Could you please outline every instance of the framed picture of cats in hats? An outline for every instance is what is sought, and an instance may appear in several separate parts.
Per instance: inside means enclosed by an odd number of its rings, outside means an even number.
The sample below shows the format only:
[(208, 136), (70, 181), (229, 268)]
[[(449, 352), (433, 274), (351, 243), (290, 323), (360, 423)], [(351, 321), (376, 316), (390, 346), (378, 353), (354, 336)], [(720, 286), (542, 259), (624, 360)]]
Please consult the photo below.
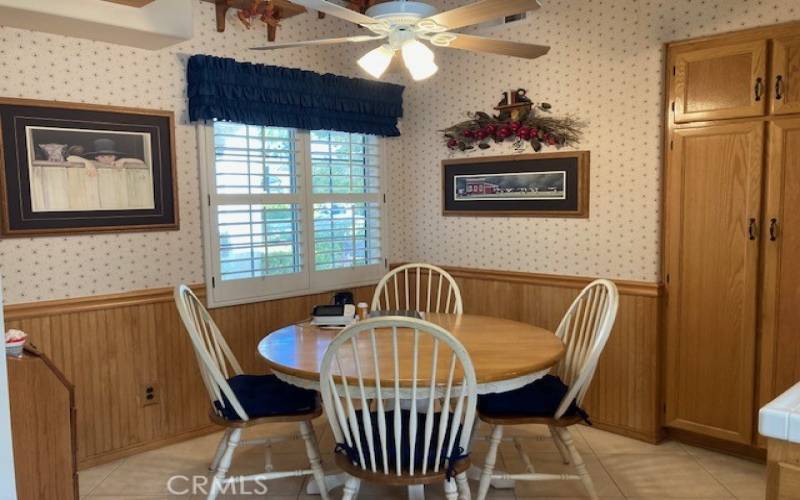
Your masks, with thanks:
[(174, 230), (179, 228), (175, 154), (174, 117), (173, 112), (63, 102), (0, 98), (0, 236), (7, 237), (124, 231)]

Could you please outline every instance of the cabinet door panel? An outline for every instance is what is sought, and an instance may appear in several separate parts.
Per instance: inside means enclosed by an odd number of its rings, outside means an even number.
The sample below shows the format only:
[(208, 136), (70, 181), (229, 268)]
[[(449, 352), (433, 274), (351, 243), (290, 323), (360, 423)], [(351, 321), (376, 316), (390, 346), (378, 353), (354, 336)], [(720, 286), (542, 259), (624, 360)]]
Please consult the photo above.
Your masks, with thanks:
[(752, 436), (754, 389), (758, 247), (763, 154), (763, 124), (759, 122), (733, 124), (675, 130), (667, 175), (667, 309), (667, 400), (666, 425), (736, 442), (749, 443)]
[(767, 41), (754, 42), (682, 52), (674, 55), (673, 97), (674, 101), (674, 122), (679, 123), (684, 122), (758, 116), (763, 115), (766, 109), (766, 53)]
[(773, 40), (772, 59), (772, 65), (773, 69), (771, 109), (774, 114), (784, 114), (800, 112), (800, 36), (794, 37)]
[(770, 141), (768, 165), (767, 195), (764, 221), (769, 225), (775, 219), (774, 230), (764, 243), (764, 265), (761, 320), (762, 332), (761, 382), (758, 401), (762, 406), (800, 380), (800, 118), (776, 120), (770, 124)]

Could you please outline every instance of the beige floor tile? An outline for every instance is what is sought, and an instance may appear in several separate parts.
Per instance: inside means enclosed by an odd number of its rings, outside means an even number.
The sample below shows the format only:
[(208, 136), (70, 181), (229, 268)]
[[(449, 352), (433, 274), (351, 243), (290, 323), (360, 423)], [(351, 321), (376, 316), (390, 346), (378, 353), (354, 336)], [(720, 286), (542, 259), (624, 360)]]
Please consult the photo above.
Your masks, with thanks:
[(766, 487), (766, 468), (765, 464), (717, 453), (712, 451), (686, 446), (687, 451), (713, 476), (737, 498), (764, 498)]
[(697, 498), (730, 496), (729, 492), (691, 456), (687, 454), (678, 454), (659, 453), (655, 454), (619, 454), (600, 456), (600, 461), (624, 494), (629, 497), (673, 498), (692, 497)]
[[(542, 425), (521, 425), (519, 426), (510, 426), (504, 427), (503, 437), (516, 437), (520, 438), (524, 450), (529, 453), (557, 453), (558, 451), (554, 443), (546, 426)], [(593, 455), (594, 453), (584, 438), (579, 432), (573, 430), (571, 431), (577, 450), (583, 455)], [(484, 454), (488, 447), (488, 441), (484, 439), (475, 439), (472, 445), (472, 451), (478, 451)], [(503, 442), (500, 447), (501, 453), (516, 453), (513, 443), (509, 442)], [(490, 431), (490, 427), (486, 425), (481, 428), (480, 435), (487, 436)]]
[(185, 498), (187, 499), (192, 498), (187, 496), (183, 497), (171, 495), (145, 495), (141, 496), (137, 495), (129, 496), (131, 495), (112, 495), (108, 496), (104, 495), (96, 496), (98, 495), (91, 495), (84, 498), (91, 500), (166, 500), (178, 498)]
[[(514, 498), (518, 500), (586, 500), (589, 498), (587, 495), (581, 496), (572, 496), (566, 497), (558, 496), (542, 497), (538, 497), (524, 496), (516, 495)], [(618, 497), (605, 497), (607, 498), (620, 498)], [(655, 500), (653, 499), (647, 499), (650, 500)], [(604, 497), (599, 497), (603, 499)], [(696, 498), (692, 500), (697, 500)]]
[(666, 441), (656, 445), (634, 439), (600, 430), (595, 428), (581, 425), (571, 427), (577, 430), (573, 435), (580, 433), (596, 455), (623, 454), (660, 454), (667, 453), (672, 454), (687, 455), (686, 450), (678, 443), (674, 441)]
[[(520, 481), (516, 483), (515, 492), (517, 497), (532, 497), (536, 498), (549, 497), (586, 497), (586, 491), (580, 481)], [(593, 480), (598, 496), (606, 498), (623, 498), (622, 493), (596, 457), (590, 456), (584, 456), (584, 461)], [(529, 455), (537, 472), (562, 474), (574, 474), (574, 468), (570, 465), (564, 465), (559, 453), (531, 453)], [(503, 456), (508, 472), (519, 473), (526, 471), (523, 462), (517, 456)]]
[[(673, 443), (655, 446), (578, 425), (573, 428), (574, 439), (587, 464), (601, 498), (621, 498), (623, 493), (631, 500), (681, 499), (706, 500), (732, 499), (734, 494), (741, 500), (763, 500), (763, 465)], [(80, 472), (81, 497), (124, 500), (169, 498), (166, 483), (172, 475), (198, 475), (203, 477), (222, 433), (216, 433)], [(571, 500), (587, 497), (580, 482), (520, 482), (515, 490), (490, 490), (489, 499), (502, 500), (525, 498)], [(521, 426), (510, 430), (508, 434), (520, 436), (537, 469), (543, 472), (572, 472), (571, 467), (563, 465), (552, 441), (540, 441), (535, 438), (548, 435), (544, 426)], [(268, 482), (270, 500), (319, 500), (318, 496), (305, 496), (305, 476)], [(285, 447), (275, 447), (274, 462), (278, 469), (304, 469), (308, 466), (302, 442), (296, 441)], [(234, 458), (232, 474), (247, 474), (263, 471), (263, 450), (259, 447), (241, 447)], [(328, 472), (336, 470), (332, 454), (333, 440), (324, 418), (315, 421), (315, 430), (320, 438), (324, 466)], [(406, 489), (364, 484), (360, 499), (406, 499)], [(498, 458), (498, 468), (520, 473), (523, 467), (512, 444), (503, 443)], [(255, 437), (296, 432), (296, 424), (277, 424), (248, 430), (248, 436)], [(471, 455), (475, 464), (482, 466), (487, 444), (478, 442), (473, 448)], [(427, 487), (427, 497), (432, 500), (444, 498), (441, 484)], [(221, 499), (258, 498), (252, 495), (225, 495)], [(341, 497), (341, 487), (332, 492), (332, 499)], [(473, 493), (477, 492), (477, 482), (470, 481)]]
[(122, 459), (88, 469), (79, 472), (79, 495), (83, 497), (89, 494), (111, 473), (124, 463), (124, 459)]

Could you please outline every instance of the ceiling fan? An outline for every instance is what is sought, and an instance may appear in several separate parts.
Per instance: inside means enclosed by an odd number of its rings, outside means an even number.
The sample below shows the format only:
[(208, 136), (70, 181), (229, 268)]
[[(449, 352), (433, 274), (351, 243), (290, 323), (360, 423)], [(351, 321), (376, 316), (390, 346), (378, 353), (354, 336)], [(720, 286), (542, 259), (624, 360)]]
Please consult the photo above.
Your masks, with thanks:
[(355, 23), (370, 30), (374, 34), (297, 42), (273, 44), (252, 50), (271, 50), (283, 48), (366, 42), (386, 39), (386, 43), (368, 52), (358, 60), (359, 66), (375, 78), (380, 78), (390, 65), (397, 51), (401, 51), (403, 62), (415, 81), (431, 77), (439, 69), (434, 60), (434, 53), (419, 40), (425, 40), (435, 46), (452, 48), (531, 59), (542, 56), (549, 51), (549, 46), (537, 45), (451, 32), (452, 30), (499, 18), (536, 10), (541, 7), (538, 0), (483, 0), (440, 13), (432, 6), (421, 2), (401, 0), (376, 4), (367, 9), (364, 14), (325, 0), (290, 0), (295, 4)]

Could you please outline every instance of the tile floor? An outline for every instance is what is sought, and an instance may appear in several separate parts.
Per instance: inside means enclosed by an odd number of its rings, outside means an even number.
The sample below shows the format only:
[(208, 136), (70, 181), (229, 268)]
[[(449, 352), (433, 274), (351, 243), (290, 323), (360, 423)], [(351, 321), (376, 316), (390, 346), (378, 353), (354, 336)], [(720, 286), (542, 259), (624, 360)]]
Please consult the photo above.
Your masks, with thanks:
[[(583, 426), (575, 426), (573, 432), (577, 447), (584, 458), (601, 498), (721, 500), (725, 499), (764, 500), (765, 467), (760, 464), (672, 442), (655, 446)], [(170, 498), (167, 481), (172, 476), (206, 475), (208, 464), (221, 434), (217, 433), (80, 471), (80, 497), (88, 499), (143, 499)], [(490, 499), (503, 499), (575, 500), (587, 497), (579, 482), (519, 482), (514, 490), (491, 490)], [(540, 426), (526, 426), (507, 433), (521, 436), (537, 470), (544, 472), (557, 472), (565, 469), (552, 442), (535, 440), (548, 431)], [(277, 500), (312, 500), (320, 497), (305, 495), (306, 478), (291, 478), (269, 482), (267, 498)], [(277, 444), (274, 449), (275, 468), (286, 469), (308, 467), (301, 441)], [(236, 474), (259, 472), (263, 467), (263, 452), (257, 447), (241, 447), (235, 457), (232, 472)], [(364, 484), (359, 499), (406, 499), (405, 489)], [(326, 469), (332, 469), (332, 436), (323, 418), (315, 422)], [(523, 466), (511, 443), (503, 443), (497, 464), (512, 472), (523, 472)], [(250, 429), (250, 436), (294, 432), (294, 426), (286, 425)], [(432, 485), (427, 488), (427, 499), (443, 499), (442, 488)], [(472, 451), (473, 459), (481, 463), (487, 446), (480, 442)], [(187, 486), (188, 480), (176, 479), (173, 484), (179, 492)], [(252, 495), (223, 496), (223, 498), (265, 498)], [(332, 498), (341, 498), (341, 487), (332, 492)], [(478, 484), (471, 482), (474, 494)]]

